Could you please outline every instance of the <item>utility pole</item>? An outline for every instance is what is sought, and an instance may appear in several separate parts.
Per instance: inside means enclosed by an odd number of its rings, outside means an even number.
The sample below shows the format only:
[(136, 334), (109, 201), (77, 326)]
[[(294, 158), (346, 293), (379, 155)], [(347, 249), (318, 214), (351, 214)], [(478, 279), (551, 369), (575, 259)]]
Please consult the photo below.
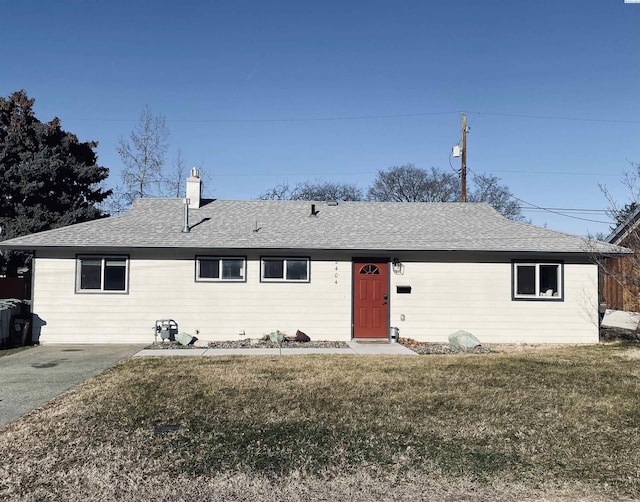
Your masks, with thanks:
[(467, 124), (467, 120), (466, 115), (462, 112), (462, 128), (461, 151), (461, 202), (466, 202), (467, 194), (466, 172), (467, 168), (466, 161), (466, 142)]

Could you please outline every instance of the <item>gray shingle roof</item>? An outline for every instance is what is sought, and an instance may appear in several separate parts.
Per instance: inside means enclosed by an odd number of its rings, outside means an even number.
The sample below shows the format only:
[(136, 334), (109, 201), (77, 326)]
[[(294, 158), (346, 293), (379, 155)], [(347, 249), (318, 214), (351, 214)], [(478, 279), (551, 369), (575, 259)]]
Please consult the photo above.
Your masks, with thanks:
[[(114, 248), (181, 248), (276, 249), (321, 249), (390, 251), (411, 250), (456, 251), (543, 252), (584, 253), (590, 251), (584, 238), (508, 220), (485, 203), (415, 203), (341, 202), (335, 206), (315, 201), (317, 216), (311, 216), (311, 202), (301, 201), (220, 200), (206, 201), (200, 209), (190, 209), (189, 221), (191, 229), (189, 233), (182, 233), (184, 208), (182, 199), (148, 199), (137, 199), (126, 215), (78, 224), (0, 242), (0, 246), (9, 249), (27, 249), (69, 247)], [(612, 253), (624, 252), (623, 248), (592, 242), (597, 251)]]

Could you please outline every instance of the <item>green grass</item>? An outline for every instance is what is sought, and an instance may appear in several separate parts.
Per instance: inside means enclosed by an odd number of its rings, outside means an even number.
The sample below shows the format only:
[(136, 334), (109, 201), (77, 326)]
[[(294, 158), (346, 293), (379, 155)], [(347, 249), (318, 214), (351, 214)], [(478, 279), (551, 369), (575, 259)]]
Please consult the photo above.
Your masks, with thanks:
[(0, 349), (0, 357), (1, 357), (13, 354), (32, 348), (32, 346), (21, 346), (23, 347), (19, 347), (4, 349)]
[[(90, 500), (104, 498), (178, 500), (216, 495), (227, 500), (296, 500), (321, 483), (330, 500), (382, 500), (392, 486), (400, 500), (422, 500), (426, 489), (433, 500), (461, 497), (470, 500), (596, 500), (640, 497), (640, 363), (634, 346), (614, 345), (555, 349), (527, 353), (406, 357), (311, 356), (281, 357), (161, 358), (131, 359), (53, 401), (48, 407), (5, 428), (0, 434), (0, 493), (12, 498)], [(178, 432), (155, 433), (156, 425), (180, 424)]]

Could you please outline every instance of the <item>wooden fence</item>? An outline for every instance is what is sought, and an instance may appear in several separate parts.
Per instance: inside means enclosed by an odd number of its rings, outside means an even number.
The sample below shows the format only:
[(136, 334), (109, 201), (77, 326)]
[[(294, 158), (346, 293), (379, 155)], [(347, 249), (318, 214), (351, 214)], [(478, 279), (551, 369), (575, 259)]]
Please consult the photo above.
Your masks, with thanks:
[(633, 312), (640, 312), (640, 287), (626, 284), (624, 287), (616, 276), (629, 277), (633, 272), (632, 258), (626, 257), (612, 257), (605, 260), (604, 267), (608, 272), (600, 271), (600, 301), (605, 304), (607, 309), (622, 310)]

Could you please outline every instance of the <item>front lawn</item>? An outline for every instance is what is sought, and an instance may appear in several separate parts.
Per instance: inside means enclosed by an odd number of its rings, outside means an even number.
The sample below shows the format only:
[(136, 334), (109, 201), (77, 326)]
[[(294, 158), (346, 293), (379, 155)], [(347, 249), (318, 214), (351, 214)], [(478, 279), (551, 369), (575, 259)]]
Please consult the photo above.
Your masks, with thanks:
[(23, 500), (241, 500), (599, 500), (640, 498), (640, 362), (633, 346), (615, 345), (551, 349), (529, 352), (404, 357), (384, 356), (260, 356), (130, 359), (49, 403), (46, 407), (0, 430), (0, 498)]

